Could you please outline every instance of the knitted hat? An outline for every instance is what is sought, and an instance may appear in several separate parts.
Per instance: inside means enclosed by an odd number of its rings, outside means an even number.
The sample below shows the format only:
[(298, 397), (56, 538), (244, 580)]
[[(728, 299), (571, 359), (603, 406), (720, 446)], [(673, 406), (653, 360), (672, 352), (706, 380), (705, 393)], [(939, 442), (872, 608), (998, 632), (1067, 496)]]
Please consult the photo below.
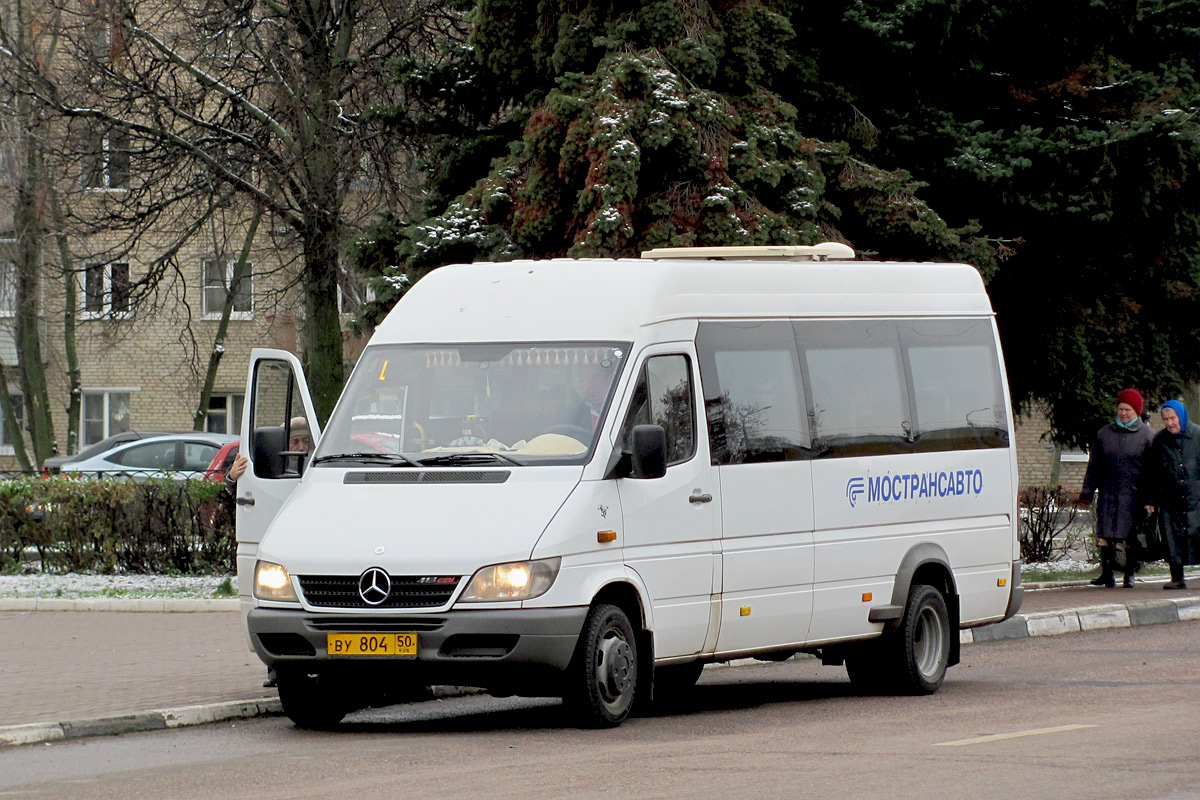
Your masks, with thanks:
[(1136, 414), (1140, 416), (1143, 412), (1144, 402), (1142, 394), (1136, 389), (1131, 387), (1123, 390), (1118, 394), (1116, 399), (1118, 404), (1124, 403), (1132, 407)]

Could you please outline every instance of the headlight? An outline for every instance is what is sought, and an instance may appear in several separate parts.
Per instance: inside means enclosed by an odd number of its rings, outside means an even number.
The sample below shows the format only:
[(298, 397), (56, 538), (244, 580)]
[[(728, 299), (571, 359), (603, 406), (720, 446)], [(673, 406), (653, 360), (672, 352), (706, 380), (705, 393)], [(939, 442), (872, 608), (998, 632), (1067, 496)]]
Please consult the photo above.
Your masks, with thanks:
[(501, 564), (482, 568), (473, 576), (460, 599), (465, 602), (510, 601), (531, 599), (546, 593), (554, 582), (560, 567), (560, 557), (548, 559)]
[(255, 568), (254, 594), (256, 598), (263, 600), (299, 602), (292, 587), (289, 573), (285, 567), (275, 563), (263, 561), (258, 561)]

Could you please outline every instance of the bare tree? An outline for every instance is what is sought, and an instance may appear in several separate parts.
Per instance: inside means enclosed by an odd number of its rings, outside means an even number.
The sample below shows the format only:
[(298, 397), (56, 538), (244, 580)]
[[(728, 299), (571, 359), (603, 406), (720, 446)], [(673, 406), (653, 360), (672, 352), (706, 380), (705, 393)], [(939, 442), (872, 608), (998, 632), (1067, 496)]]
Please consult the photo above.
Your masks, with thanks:
[[(422, 48), (454, 15), (434, 0), (186, 0), (40, 0), (38, 14), (58, 31), (64, 48), (71, 52), (72, 69), (48, 73), (6, 42), (1, 67), (14, 91), (30, 98), (67, 123), (69, 149), (78, 159), (84, 180), (105, 180), (105, 173), (87, 164), (124, 170), (128, 191), (105, 196), (102, 212), (114, 229), (133, 231), (152, 225), (177, 232), (179, 239), (195, 233), (183, 220), (201, 224), (206, 197), (227, 191), (267, 215), (269, 235), (289, 235), (289, 245), (300, 257), (290, 276), (304, 296), (303, 351), (319, 416), (326, 417), (343, 383), (342, 339), (337, 304), (339, 261), (343, 245), (359, 231), (366, 216), (402, 204), (404, 164), (394, 130), (375, 124), (374, 109), (402, 102), (388, 68), (396, 57)], [(173, 249), (167, 246), (131, 291), (141, 299), (157, 290), (173, 268)]]

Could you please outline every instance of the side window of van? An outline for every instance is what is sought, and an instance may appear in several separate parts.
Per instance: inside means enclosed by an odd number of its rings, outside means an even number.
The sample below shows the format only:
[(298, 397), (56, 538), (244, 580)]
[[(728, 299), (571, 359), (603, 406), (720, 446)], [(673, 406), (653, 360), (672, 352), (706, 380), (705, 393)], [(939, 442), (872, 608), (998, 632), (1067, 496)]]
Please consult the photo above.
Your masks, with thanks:
[(789, 322), (704, 322), (698, 327), (697, 344), (713, 464), (722, 465), (804, 459), (810, 456), (809, 426), (801, 389), (801, 379), (794, 334)]
[(689, 358), (680, 354), (650, 357), (641, 371), (622, 430), (623, 441), (627, 441), (633, 426), (641, 424), (658, 424), (666, 430), (668, 465), (686, 462), (695, 454), (695, 439), (696, 425)]
[(850, 456), (910, 452), (913, 428), (909, 411), (903, 361), (895, 323), (887, 320), (835, 320), (831, 321), (798, 321), (795, 326), (805, 377), (811, 392), (814, 446), (821, 456)]
[(814, 449), (820, 457), (849, 457), (896, 453), (974, 449), (1010, 446), (1002, 381), (992, 325), (988, 320), (808, 320), (794, 323), (805, 381), (810, 391)]
[(1008, 431), (999, 361), (991, 325), (987, 320), (916, 320), (899, 322), (899, 331), (912, 389), (917, 451), (1008, 447)]

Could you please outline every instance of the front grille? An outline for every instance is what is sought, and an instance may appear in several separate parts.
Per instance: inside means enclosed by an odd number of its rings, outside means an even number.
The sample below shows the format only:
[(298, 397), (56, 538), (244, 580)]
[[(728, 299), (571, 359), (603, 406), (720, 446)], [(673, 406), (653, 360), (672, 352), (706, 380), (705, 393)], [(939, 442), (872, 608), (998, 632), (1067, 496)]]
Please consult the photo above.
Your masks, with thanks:
[(371, 605), (365, 602), (359, 593), (359, 576), (299, 576), (299, 583), (305, 599), (313, 607), (394, 609), (401, 608), (431, 608), (445, 605), (452, 596), (459, 581), (458, 576), (391, 576), (391, 589), (385, 601), (377, 605)]

